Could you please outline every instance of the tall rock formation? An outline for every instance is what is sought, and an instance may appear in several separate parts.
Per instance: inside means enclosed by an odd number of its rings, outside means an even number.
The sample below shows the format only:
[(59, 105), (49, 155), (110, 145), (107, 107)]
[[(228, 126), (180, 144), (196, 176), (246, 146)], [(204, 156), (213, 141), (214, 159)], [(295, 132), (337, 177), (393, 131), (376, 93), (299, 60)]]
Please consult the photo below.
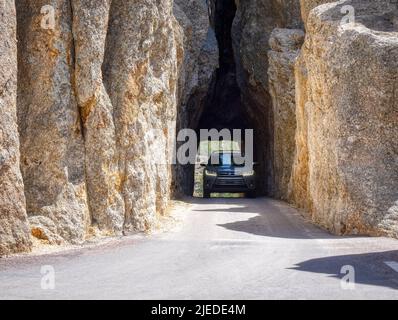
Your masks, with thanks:
[(258, 183), (260, 188), (267, 193), (273, 195), (275, 192), (273, 182), (273, 114), (268, 83), (268, 53), (270, 49), (269, 42), (272, 31), (276, 28), (302, 28), (300, 5), (297, 0), (252, 0), (237, 2), (237, 10), (232, 32), (239, 85), (242, 93), (242, 99), (249, 119), (256, 131), (255, 144), (258, 150), (258, 162), (264, 164), (257, 169), (261, 179)]
[[(58, 233), (64, 240), (74, 243), (83, 242), (89, 223), (89, 213), (87, 201), (85, 165), (85, 150), (80, 115), (74, 91), (73, 77), (74, 73), (74, 44), (72, 32), (72, 11), (69, 1), (59, 0), (20, 0), (16, 2), (18, 22), (18, 117), (21, 142), (21, 165), (25, 188), (28, 216), (38, 216), (48, 224), (55, 224)], [(49, 4), (54, 11), (48, 11), (49, 21), (41, 8)], [(54, 12), (54, 19), (50, 18)]]
[(157, 214), (163, 214), (170, 196), (171, 170), (168, 160), (172, 148), (168, 145), (169, 137), (168, 122), (176, 120), (177, 106), (178, 67), (176, 40), (174, 30), (175, 22), (172, 10), (172, 1), (144, 1), (128, 0), (128, 1), (112, 1), (104, 65), (105, 85), (114, 108), (113, 113), (116, 131), (116, 144), (121, 183), (120, 188), (124, 200), (125, 210), (125, 219), (124, 228), (126, 232), (135, 231), (145, 231), (153, 227), (156, 223)]
[(188, 192), (192, 189), (193, 167), (175, 169), (169, 164), (175, 149), (176, 129), (187, 128), (196, 129), (208, 125), (248, 125), (255, 129), (260, 191), (289, 201), (311, 213), (314, 222), (338, 234), (354, 233), (398, 236), (398, 125), (397, 87), (398, 71), (398, 6), (391, 0), (253, 0), (241, 1), (191, 0), (102, 0), (17, 0), (1, 0), (0, 6), (0, 255), (31, 249), (30, 234), (51, 243), (82, 243), (93, 230), (111, 236), (154, 229), (165, 212), (173, 190)]
[(0, 256), (12, 253), (24, 251), (28, 251), (31, 247), (30, 232), (27, 219), (25, 203), (24, 187), (19, 165), (19, 138), (17, 128), (17, 113), (16, 106), (17, 84), (17, 52), (16, 29), (16, 14), (14, 1), (4, 0), (0, 2), (1, 9), (0, 14)]
[(75, 69), (74, 78), (75, 92), (79, 106), (85, 144), (85, 165), (88, 200), (93, 224), (103, 231), (118, 235), (122, 233), (124, 221), (124, 203), (121, 193), (122, 177), (119, 171), (116, 141), (116, 131), (113, 114), (114, 108), (103, 83), (102, 67), (104, 60), (105, 45), (107, 33), (111, 2), (110, 0), (100, 1), (90, 0), (88, 1), (72, 1), (73, 17), (73, 35), (75, 55)]
[[(398, 168), (397, 164), (398, 142), (398, 109), (396, 91), (398, 72), (398, 25), (394, 19), (398, 16), (398, 7), (389, 1), (369, 1), (357, 0), (327, 4), (315, 8), (309, 15), (306, 26), (307, 36), (297, 68), (297, 114), (306, 114), (298, 118), (298, 126), (307, 128), (305, 137), (297, 135), (297, 141), (306, 140), (303, 152), (303, 144), (298, 142), (292, 187), (296, 188), (299, 183), (305, 184), (299, 190), (307, 189), (307, 197), (310, 198), (312, 217), (315, 222), (338, 234), (352, 233), (371, 234), (387, 233), (396, 236), (398, 223), (396, 211), (396, 202), (398, 198)], [(355, 24), (343, 19), (342, 9), (346, 4), (355, 8)], [(308, 172), (303, 175), (303, 168), (307, 168)], [(301, 80), (306, 73), (305, 79)]]
[(270, 45), (271, 49), (268, 54), (269, 62), (268, 77), (269, 75), (269, 88), (272, 99), (273, 117), (273, 177), (274, 196), (280, 199), (287, 200), (289, 193), (288, 189), (292, 171), (295, 150), (296, 114), (295, 85), (294, 66), (304, 40), (304, 32), (299, 29), (281, 29), (277, 28), (273, 30), (270, 39)]
[[(219, 65), (219, 54), (218, 45), (214, 29), (210, 22), (209, 9), (205, 0), (188, 1), (184, 0), (174, 0), (174, 14), (178, 22), (178, 26), (176, 30), (180, 35), (176, 38), (180, 40), (178, 53), (180, 57), (178, 96), (177, 130), (187, 128), (196, 129), (205, 106), (209, 90), (217, 68)], [(174, 189), (177, 195), (182, 194), (192, 194), (193, 190), (194, 170), (193, 166), (186, 166), (177, 164), (174, 181), (175, 183)]]
[[(200, 113), (200, 102), (197, 111), (191, 101), (199, 101), (205, 97), (218, 61), (218, 53), (214, 33), (210, 26), (208, 8), (204, 0), (190, 1), (103, 1), (55, 0), (47, 1), (19, 0), (16, 10), (12, 1), (6, 1), (1, 8), (2, 45), (1, 68), (1, 105), (4, 110), (2, 120), (2, 189), (5, 193), (1, 200), (1, 253), (28, 250), (30, 246), (29, 233), (50, 243), (83, 243), (91, 226), (104, 235), (117, 235), (138, 231), (148, 231), (156, 226), (159, 218), (166, 210), (172, 191), (173, 172), (170, 162), (173, 153), (177, 119), (180, 126), (187, 126), (192, 113)], [(18, 69), (16, 59), (16, 16), (18, 21)], [(16, 124), (16, 110), (18, 115), (19, 137)], [(24, 186), (19, 171), (20, 158)], [(18, 95), (15, 89), (18, 74)], [(19, 138), (22, 144), (19, 157)], [(30, 229), (25, 214), (29, 216)]]

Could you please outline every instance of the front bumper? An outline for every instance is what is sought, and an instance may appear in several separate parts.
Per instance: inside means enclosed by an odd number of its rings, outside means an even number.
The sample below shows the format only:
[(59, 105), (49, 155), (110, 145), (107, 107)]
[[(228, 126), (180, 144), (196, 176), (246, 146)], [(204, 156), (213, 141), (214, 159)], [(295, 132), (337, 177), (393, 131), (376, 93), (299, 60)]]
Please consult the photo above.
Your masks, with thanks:
[(204, 189), (205, 189), (211, 192), (241, 192), (254, 191), (256, 187), (255, 183), (256, 179), (255, 180), (255, 175), (247, 176), (242, 176), (238, 175), (234, 176), (210, 176), (204, 175)]

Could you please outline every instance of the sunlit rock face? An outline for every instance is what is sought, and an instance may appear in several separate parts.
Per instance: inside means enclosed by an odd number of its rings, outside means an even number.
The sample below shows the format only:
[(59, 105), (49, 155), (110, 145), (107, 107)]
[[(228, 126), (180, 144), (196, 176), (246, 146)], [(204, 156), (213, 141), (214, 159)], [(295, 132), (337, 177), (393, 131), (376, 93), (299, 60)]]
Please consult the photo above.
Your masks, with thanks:
[(337, 2), (334, 0), (300, 0), (301, 15), (305, 25), (307, 22), (307, 20), (311, 10), (323, 4), (334, 2)]
[[(295, 60), (294, 65), (294, 69), (288, 78), (294, 77), (295, 89), (295, 118), (296, 122), (294, 126), (295, 128), (294, 136), (295, 144), (295, 150), (293, 155), (293, 164), (291, 170), (291, 176), (288, 185), (284, 183), (279, 186), (284, 190), (283, 196), (286, 196), (286, 187), (287, 189), (287, 199), (292, 203), (308, 212), (312, 212), (312, 198), (310, 194), (309, 177), (308, 129), (308, 120), (306, 106), (308, 99), (307, 85), (308, 77), (308, 72), (306, 68), (303, 55), (299, 55)], [(301, 17), (304, 23), (304, 29), (306, 26), (307, 19), (312, 9), (315, 9), (317, 6), (335, 1), (331, 0), (300, 0)], [(291, 133), (287, 136), (292, 139)], [(281, 145), (279, 148), (283, 148)]]
[(175, 29), (176, 25), (172, 10), (172, 1), (112, 1), (104, 64), (105, 84), (113, 106), (113, 116), (115, 123), (117, 156), (119, 171), (120, 191), (124, 200), (125, 219), (124, 232), (147, 231), (155, 226), (158, 214), (164, 214), (170, 194), (171, 168), (166, 162), (173, 147), (168, 145), (169, 136), (168, 123), (176, 119), (177, 105), (178, 67), (177, 45)]
[(80, 119), (83, 134), (85, 149), (85, 176), (87, 191), (87, 197), (91, 215), (92, 224), (101, 230), (105, 230), (110, 234), (119, 235), (123, 232), (124, 218), (124, 202), (121, 191), (122, 178), (120, 173), (117, 154), (116, 131), (114, 116), (114, 107), (105, 88), (102, 70), (111, 4), (111, 0), (99, 1), (71, 1), (73, 20), (72, 27), (75, 59), (73, 81), (76, 98), (79, 107)]
[(1, 9), (0, 16), (0, 256), (12, 253), (30, 250), (31, 245), (30, 234), (28, 226), (25, 203), (24, 187), (20, 170), (19, 135), (18, 137), (17, 122), (16, 97), (17, 95), (17, 51), (16, 28), (16, 13), (13, 1), (5, 1)]
[[(159, 217), (165, 213), (172, 191), (173, 172), (170, 162), (174, 148), (176, 125), (188, 126), (195, 113), (200, 113), (200, 102), (197, 111), (191, 101), (193, 96), (204, 98), (218, 62), (218, 49), (213, 30), (210, 26), (208, 7), (204, 1), (101, 1), (42, 1), (20, 0), (15, 11), (14, 3), (8, 1), (1, 15), (2, 38), (1, 75), (2, 84), (1, 101), (3, 107), (2, 138), (2, 190), (15, 199), (12, 203), (5, 197), (1, 197), (1, 252), (26, 251), (30, 246), (30, 235), (50, 243), (82, 243), (90, 234), (117, 235), (139, 231), (148, 231), (157, 226)], [(16, 33), (18, 37), (18, 63), (17, 58)], [(29, 215), (30, 231), (25, 214)], [(19, 159), (24, 183), (19, 171)], [(18, 90), (15, 84), (18, 75)]]
[[(310, 204), (313, 221), (338, 234), (350, 233), (377, 234), (384, 232), (397, 237), (397, 217), (396, 204), (398, 192), (398, 169), (397, 162), (398, 140), (396, 82), (398, 75), (398, 26), (395, 19), (398, 15), (398, 7), (389, 1), (344, 1), (337, 3), (326, 4), (316, 8), (310, 13), (306, 24), (307, 36), (296, 71), (297, 79), (297, 109), (298, 121), (297, 148), (294, 172), (292, 179), (293, 200), (305, 194)], [(343, 5), (352, 5), (355, 10), (355, 24), (342, 19), (342, 9)]]
[(69, 1), (51, 1), (54, 8), (54, 25), (43, 23), (41, 9), (48, 1), (23, 0), (15, 2), (17, 6), (18, 28), (18, 120), (21, 143), (21, 166), (25, 189), (27, 211), (29, 216), (43, 216), (52, 220), (56, 225), (58, 234), (67, 241), (74, 243), (83, 242), (89, 223), (89, 210), (87, 200), (85, 165), (85, 146), (82, 132), (80, 115), (74, 89), (74, 43), (72, 31), (73, 16)]
[(271, 49), (268, 53), (269, 65), (268, 73), (270, 94), (272, 98), (273, 124), (273, 180), (274, 196), (280, 199), (288, 200), (288, 189), (292, 171), (295, 149), (296, 116), (295, 87), (294, 66), (304, 39), (304, 32), (299, 29), (281, 29), (277, 28), (273, 30), (270, 39), (270, 45)]
[[(192, 70), (182, 71), (187, 44), (184, 39), (184, 29), (174, 17), (172, 1), (101, 1), (40, 1), (22, 0), (17, 2), (18, 32), (18, 73), (15, 65), (13, 76), (18, 76), (18, 120), (21, 145), (21, 164), (27, 209), (33, 233), (55, 243), (82, 243), (91, 232), (107, 235), (118, 235), (134, 231), (147, 231), (156, 226), (158, 217), (164, 213), (170, 197), (172, 176), (169, 160), (173, 147), (178, 104), (183, 94), (179, 90), (179, 77), (194, 78)], [(188, 60), (193, 67), (200, 56), (199, 52)], [(189, 80), (190, 88), (195, 87), (194, 80)], [(195, 15), (190, 6), (187, 13)], [(198, 26), (195, 36), (203, 29)], [(207, 28), (203, 33), (206, 40), (208, 32)], [(208, 17), (206, 9), (204, 17)]]

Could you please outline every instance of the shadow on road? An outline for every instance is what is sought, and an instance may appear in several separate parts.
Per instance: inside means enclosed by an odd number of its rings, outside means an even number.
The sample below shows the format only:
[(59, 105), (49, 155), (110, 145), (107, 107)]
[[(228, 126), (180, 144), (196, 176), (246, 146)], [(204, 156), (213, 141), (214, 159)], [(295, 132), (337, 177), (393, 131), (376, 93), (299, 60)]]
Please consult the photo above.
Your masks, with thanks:
[(391, 251), (372, 253), (358, 254), (335, 256), (313, 259), (296, 264), (296, 266), (290, 269), (307, 272), (326, 274), (336, 278), (341, 278), (346, 274), (341, 272), (342, 266), (353, 266), (355, 273), (355, 283), (387, 287), (394, 289), (398, 289), (398, 273), (385, 264), (386, 261), (394, 261), (398, 262), (398, 250)]
[[(230, 199), (226, 198), (210, 199), (200, 199), (196, 198), (191, 202), (201, 205), (201, 209), (195, 209), (195, 212), (206, 214), (227, 213), (236, 213), (237, 221), (222, 224), (218, 224), (218, 226), (234, 231), (247, 233), (259, 236), (292, 239), (347, 239), (359, 236), (335, 236), (308, 221), (295, 209), (283, 202), (267, 198), (249, 199)], [(218, 208), (207, 208), (202, 206), (207, 204), (220, 204), (224, 206)], [(242, 220), (243, 215), (250, 215), (247, 219)]]
[[(296, 221), (289, 221), (284, 216), (270, 218), (270, 216), (265, 213), (261, 213), (247, 220), (223, 224), (219, 224), (218, 226), (226, 228), (230, 230), (249, 233), (255, 235), (267, 237), (271, 237), (293, 239), (345, 239), (352, 238), (352, 236), (335, 236), (311, 224), (304, 221), (299, 221), (300, 217), (294, 217)], [(305, 228), (302, 224), (306, 224)]]

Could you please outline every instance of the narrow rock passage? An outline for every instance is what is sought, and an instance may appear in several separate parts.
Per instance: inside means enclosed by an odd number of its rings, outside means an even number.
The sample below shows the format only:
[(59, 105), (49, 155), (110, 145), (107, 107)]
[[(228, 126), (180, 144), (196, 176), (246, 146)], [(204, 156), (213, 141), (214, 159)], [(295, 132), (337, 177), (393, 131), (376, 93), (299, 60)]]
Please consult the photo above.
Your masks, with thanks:
[[(0, 299), (28, 299), (32, 298), (53, 299), (267, 299), (314, 299), (325, 298), (348, 299), (355, 298), (398, 299), (398, 274), (384, 262), (398, 261), (398, 244), (395, 240), (386, 238), (344, 237), (332, 236), (303, 219), (297, 211), (284, 203), (266, 198), (254, 199), (192, 199), (190, 207), (181, 212), (183, 219), (181, 227), (177, 231), (140, 238), (126, 238), (112, 245), (44, 256), (17, 257), (0, 260)], [(340, 269), (349, 264), (355, 268), (356, 285), (354, 290), (342, 290)], [(53, 265), (55, 273), (55, 290), (41, 290), (41, 280), (43, 276), (40, 272), (43, 265)]]

